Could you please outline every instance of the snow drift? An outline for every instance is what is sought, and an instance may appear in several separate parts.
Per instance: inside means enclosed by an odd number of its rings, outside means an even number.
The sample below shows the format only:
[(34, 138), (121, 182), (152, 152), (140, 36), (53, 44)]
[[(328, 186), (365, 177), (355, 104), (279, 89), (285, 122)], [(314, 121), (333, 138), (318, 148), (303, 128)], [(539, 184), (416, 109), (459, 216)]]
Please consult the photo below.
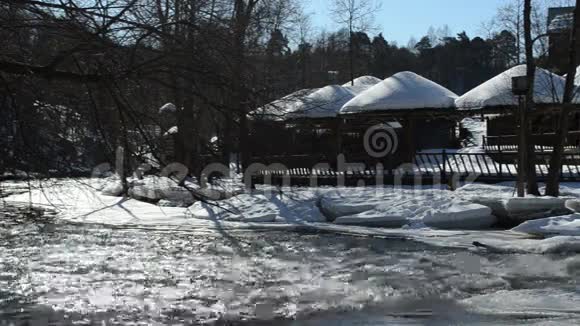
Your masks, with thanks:
[(342, 107), (340, 113), (351, 113), (363, 111), (395, 110), (404, 109), (445, 108), (453, 108), (457, 95), (444, 87), (412, 72), (400, 72), (368, 89), (357, 96)]

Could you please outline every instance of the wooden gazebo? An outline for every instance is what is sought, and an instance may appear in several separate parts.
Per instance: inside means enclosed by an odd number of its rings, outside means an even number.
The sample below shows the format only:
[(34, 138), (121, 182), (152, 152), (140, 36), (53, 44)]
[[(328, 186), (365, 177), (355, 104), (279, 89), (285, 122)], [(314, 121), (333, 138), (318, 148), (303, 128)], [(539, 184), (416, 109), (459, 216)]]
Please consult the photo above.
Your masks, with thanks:
[[(366, 133), (374, 127), (383, 125), (393, 131), (393, 125), (398, 126), (396, 130), (396, 139), (392, 139), (396, 146), (387, 157), (377, 157), (374, 161), (386, 162), (390, 165), (413, 161), (416, 151), (426, 149), (442, 149), (457, 146), (456, 135), (457, 118), (455, 114), (455, 101), (457, 95), (440, 85), (423, 77), (411, 72), (402, 72), (396, 74), (362, 93), (344, 105), (339, 114), (341, 122), (340, 127), (343, 135), (350, 135), (350, 144), (348, 138), (343, 139), (343, 151), (355, 159), (362, 159), (366, 156), (368, 161), (368, 153), (359, 153)], [(368, 147), (363, 149), (368, 152)]]
[[(460, 112), (484, 115), (487, 123), (487, 134), (482, 141), (487, 152), (493, 153), (502, 152), (517, 152), (517, 134), (519, 122), (517, 114), (521, 99), (514, 95), (512, 91), (512, 77), (525, 76), (527, 72), (525, 65), (519, 65), (508, 70), (473, 89), (457, 99), (456, 106)], [(544, 69), (537, 68), (535, 77), (534, 92), (535, 109), (529, 113), (532, 129), (532, 142), (537, 145), (536, 149), (541, 152), (549, 151), (554, 141), (554, 137), (557, 126), (556, 116), (554, 112), (560, 110), (565, 86), (565, 79)], [(566, 144), (569, 148), (576, 147), (580, 144), (580, 116), (577, 112), (570, 124), (570, 130)]]
[(334, 164), (338, 153), (339, 125), (338, 113), (343, 105), (358, 95), (381, 80), (371, 76), (363, 76), (354, 80), (354, 86), (350, 82), (343, 85), (331, 85), (318, 89), (298, 91), (281, 99), (268, 104), (252, 113), (253, 122), (252, 135), (252, 161), (265, 164), (280, 163), (292, 168), (311, 167), (316, 163), (325, 162)]

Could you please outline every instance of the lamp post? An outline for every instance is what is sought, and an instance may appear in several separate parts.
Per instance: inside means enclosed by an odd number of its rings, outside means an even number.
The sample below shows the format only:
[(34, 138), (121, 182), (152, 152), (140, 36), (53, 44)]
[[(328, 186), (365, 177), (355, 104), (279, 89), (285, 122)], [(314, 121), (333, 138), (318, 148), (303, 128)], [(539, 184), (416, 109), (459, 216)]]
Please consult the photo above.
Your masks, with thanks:
[(512, 93), (518, 97), (519, 122), (520, 126), (519, 131), (518, 158), (518, 164), (517, 193), (518, 197), (525, 197), (526, 168), (527, 164), (527, 141), (526, 137), (527, 131), (527, 117), (526, 106), (523, 105), (524, 97), (528, 92), (529, 88), (527, 76), (518, 76), (516, 77), (512, 77)]

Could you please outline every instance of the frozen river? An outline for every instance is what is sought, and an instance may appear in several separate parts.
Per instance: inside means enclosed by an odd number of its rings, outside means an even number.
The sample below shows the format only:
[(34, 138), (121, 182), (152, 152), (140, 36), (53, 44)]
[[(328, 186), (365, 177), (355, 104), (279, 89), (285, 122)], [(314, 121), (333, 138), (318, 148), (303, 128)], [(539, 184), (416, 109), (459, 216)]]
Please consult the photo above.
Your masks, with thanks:
[(498, 254), (430, 246), (412, 241), (320, 233), (205, 229), (182, 231), (163, 231), (153, 228), (108, 227), (89, 224), (15, 224), (6, 216), (0, 225), (0, 325), (42, 325), (188, 324), (211, 323), (227, 325), (351, 325), (480, 323), (485, 324), (580, 324), (580, 260), (573, 255)]

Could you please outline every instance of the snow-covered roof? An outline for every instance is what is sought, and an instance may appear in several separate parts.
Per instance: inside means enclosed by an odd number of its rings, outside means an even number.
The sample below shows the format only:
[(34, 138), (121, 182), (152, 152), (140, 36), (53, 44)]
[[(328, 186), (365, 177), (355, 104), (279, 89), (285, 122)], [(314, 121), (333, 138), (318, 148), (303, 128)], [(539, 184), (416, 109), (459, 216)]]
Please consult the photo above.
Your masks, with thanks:
[(357, 95), (361, 93), (371, 87), (381, 82), (382, 82), (382, 80), (373, 76), (362, 76), (355, 79), (354, 80), (354, 85), (350, 81), (342, 85), (342, 86), (346, 88), (352, 92)]
[(166, 103), (158, 110), (159, 114), (170, 113), (176, 112), (177, 110), (176, 106), (172, 103)]
[[(512, 77), (527, 75), (526, 65), (519, 65), (508, 70), (478, 86), (457, 99), (456, 103), (457, 109), (480, 109), (485, 107), (508, 106), (516, 106), (518, 103), (518, 99), (512, 92)], [(534, 88), (535, 94), (534, 99), (536, 103), (556, 103), (561, 101), (565, 86), (565, 79), (542, 68), (537, 68)]]
[(163, 135), (163, 136), (167, 136), (177, 134), (179, 131), (178, 126), (173, 126), (167, 130)]
[(354, 93), (345, 87), (338, 85), (331, 85), (322, 88), (314, 92), (306, 97), (294, 112), (290, 113), (289, 116), (293, 118), (321, 118), (336, 117), (342, 106), (356, 96)]
[(278, 121), (282, 121), (286, 119), (288, 114), (297, 110), (303, 102), (306, 97), (319, 89), (302, 89), (267, 104), (255, 110), (248, 115), (266, 120)]
[[(580, 86), (580, 67), (579, 65), (576, 69), (575, 82), (573, 83), (577, 86)], [(567, 74), (562, 77), (565, 78), (566, 78)]]
[(548, 27), (548, 31), (552, 32), (556, 32), (569, 30), (572, 28), (573, 24), (573, 13), (565, 13), (563, 14), (557, 15), (550, 23)]
[(399, 72), (363, 92), (344, 105), (340, 112), (343, 113), (351, 113), (365, 111), (400, 110), (403, 109), (407, 110), (431, 108), (452, 108), (457, 95), (444, 87), (438, 84), (412, 72)]

